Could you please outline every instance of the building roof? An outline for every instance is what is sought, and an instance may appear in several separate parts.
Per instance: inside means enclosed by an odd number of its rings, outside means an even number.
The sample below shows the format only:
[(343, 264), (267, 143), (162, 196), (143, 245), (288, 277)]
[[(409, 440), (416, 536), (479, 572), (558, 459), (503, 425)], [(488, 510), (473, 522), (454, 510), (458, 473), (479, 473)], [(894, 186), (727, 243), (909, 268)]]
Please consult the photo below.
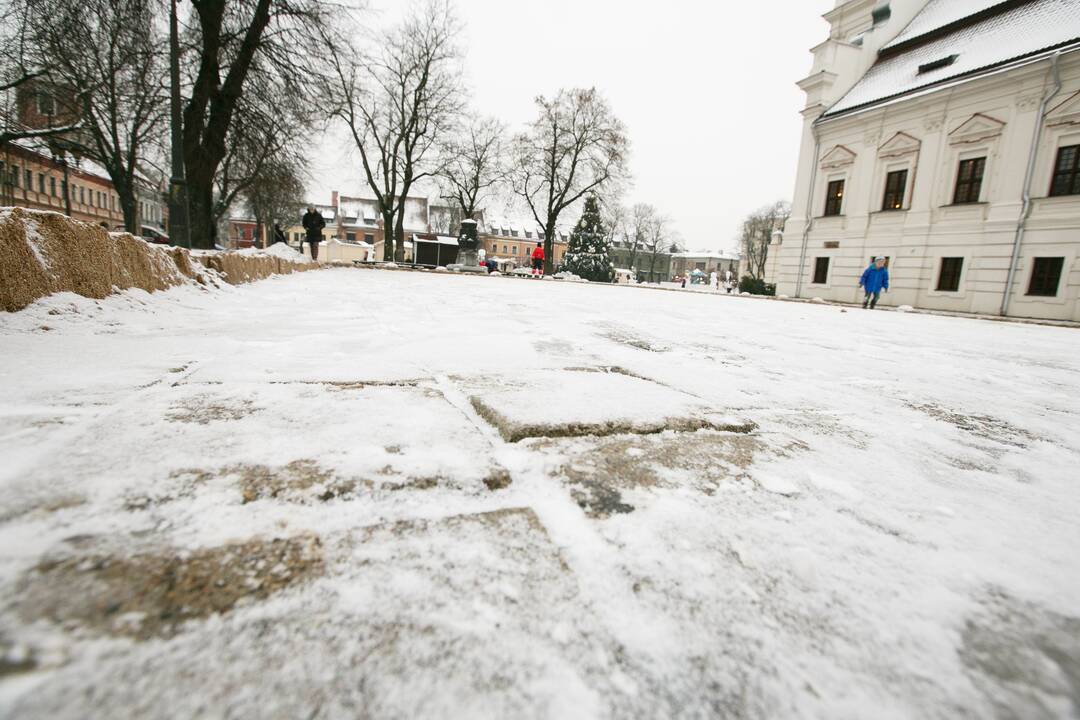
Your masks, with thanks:
[(930, 0), (914, 19), (894, 38), (883, 46), (883, 51), (893, 48), (989, 9), (1005, 4), (1006, 0)]
[(849, 91), (823, 114), (822, 119), (827, 119), (936, 86), (974, 78), (1001, 66), (1056, 49), (1080, 43), (1080, 3), (1075, 0), (1032, 0), (1028, 2), (993, 2), (989, 0), (931, 0), (898, 36), (881, 50), (877, 61)]

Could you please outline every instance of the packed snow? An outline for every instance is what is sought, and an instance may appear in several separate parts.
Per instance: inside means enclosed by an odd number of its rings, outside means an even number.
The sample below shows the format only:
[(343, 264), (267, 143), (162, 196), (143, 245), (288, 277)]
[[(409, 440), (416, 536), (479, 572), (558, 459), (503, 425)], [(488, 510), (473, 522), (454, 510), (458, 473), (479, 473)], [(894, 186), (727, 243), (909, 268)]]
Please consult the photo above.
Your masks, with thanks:
[[(1057, 718), (1080, 714), (1080, 489), (1080, 332), (1071, 329), (773, 301), (711, 292), (340, 268), (215, 289), (186, 286), (153, 295), (133, 290), (99, 301), (63, 293), (0, 319), (0, 716), (26, 718), (656, 717)], [(507, 439), (502, 420), (531, 431)]]

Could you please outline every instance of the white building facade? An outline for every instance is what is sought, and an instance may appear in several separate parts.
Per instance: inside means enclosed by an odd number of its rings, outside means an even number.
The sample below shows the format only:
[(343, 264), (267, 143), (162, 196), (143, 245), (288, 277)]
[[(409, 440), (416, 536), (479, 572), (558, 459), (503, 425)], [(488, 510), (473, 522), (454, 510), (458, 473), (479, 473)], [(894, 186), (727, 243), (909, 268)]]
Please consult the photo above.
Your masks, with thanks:
[(1080, 4), (1071, 0), (892, 0), (841, 0), (824, 18), (831, 24), (830, 38), (815, 48), (812, 73), (798, 84), (808, 95), (791, 218), (771, 248), (766, 276), (780, 294), (848, 302), (862, 300), (857, 279), (875, 255), (888, 257), (890, 289), (880, 303), (962, 312), (1080, 321)]

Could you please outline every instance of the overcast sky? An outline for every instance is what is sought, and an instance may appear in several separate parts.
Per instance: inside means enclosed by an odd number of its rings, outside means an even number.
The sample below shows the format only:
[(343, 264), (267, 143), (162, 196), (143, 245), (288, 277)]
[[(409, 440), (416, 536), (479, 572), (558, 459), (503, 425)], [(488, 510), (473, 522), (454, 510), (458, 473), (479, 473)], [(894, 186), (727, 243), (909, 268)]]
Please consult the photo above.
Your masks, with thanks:
[[(825, 39), (828, 27), (820, 16), (834, 5), (833, 0), (760, 0), (751, 4), (672, 0), (642, 4), (613, 0), (457, 0), (456, 7), (467, 28), (466, 74), (472, 99), (479, 113), (499, 116), (516, 131), (535, 115), (534, 96), (549, 95), (564, 87), (598, 87), (627, 126), (632, 148), (630, 167), (635, 178), (626, 202), (648, 201), (672, 217), (687, 246), (696, 249), (730, 249), (741, 218), (749, 211), (778, 199), (792, 199), (804, 96), (794, 83), (808, 73), (811, 62), (810, 48)], [(352, 194), (361, 191), (353, 161), (343, 161), (339, 140), (327, 139), (311, 190), (316, 201), (328, 202), (331, 188)], [(389, 20), (397, 4), (380, 0), (379, 22)], [(569, 227), (576, 218), (562, 219)]]

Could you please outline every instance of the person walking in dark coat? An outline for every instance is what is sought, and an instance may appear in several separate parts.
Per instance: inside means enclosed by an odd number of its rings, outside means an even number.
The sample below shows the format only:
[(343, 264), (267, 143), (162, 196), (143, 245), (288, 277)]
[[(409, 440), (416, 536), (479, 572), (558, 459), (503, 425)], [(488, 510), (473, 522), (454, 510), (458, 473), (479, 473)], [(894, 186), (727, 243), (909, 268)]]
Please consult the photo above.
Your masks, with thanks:
[(319, 245), (322, 239), (322, 231), (326, 224), (324, 219), (314, 206), (309, 206), (305, 214), (302, 219), (302, 225), (306, 231), (306, 240), (308, 241), (312, 259), (317, 261)]
[(874, 309), (882, 291), (888, 291), (889, 285), (889, 274), (883, 256), (877, 256), (872, 264), (865, 269), (859, 281), (859, 285), (863, 288), (865, 295), (862, 308)]

